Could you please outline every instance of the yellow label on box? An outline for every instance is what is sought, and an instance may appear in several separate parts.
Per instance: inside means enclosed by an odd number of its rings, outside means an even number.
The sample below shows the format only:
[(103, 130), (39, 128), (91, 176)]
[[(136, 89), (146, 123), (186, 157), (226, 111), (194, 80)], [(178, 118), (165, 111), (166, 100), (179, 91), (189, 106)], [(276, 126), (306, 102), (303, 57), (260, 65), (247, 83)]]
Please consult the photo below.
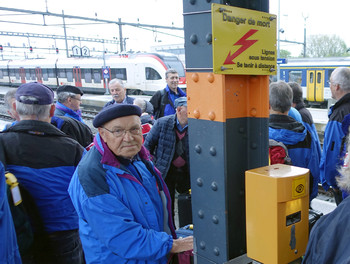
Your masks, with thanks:
[(293, 179), (292, 190), (292, 198), (297, 198), (306, 194), (306, 178), (307, 177), (303, 176), (301, 177), (300, 177)]
[(276, 36), (276, 16), (268, 13), (252, 10), (217, 4), (212, 4), (213, 59), (213, 73), (224, 74), (269, 75), (276, 74), (277, 65)]

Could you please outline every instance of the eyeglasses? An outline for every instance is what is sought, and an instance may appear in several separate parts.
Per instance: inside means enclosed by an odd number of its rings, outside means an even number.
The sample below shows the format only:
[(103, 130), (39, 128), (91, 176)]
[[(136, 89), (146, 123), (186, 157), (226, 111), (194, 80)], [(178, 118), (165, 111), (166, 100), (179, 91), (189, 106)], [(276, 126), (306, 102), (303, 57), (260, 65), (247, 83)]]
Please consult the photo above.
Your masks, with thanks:
[(330, 87), (331, 85), (336, 83), (332, 82), (330, 80), (327, 82)]
[(117, 129), (113, 131), (108, 129), (104, 127), (101, 127), (111, 133), (116, 137), (124, 137), (126, 133), (127, 132), (128, 132), (132, 135), (134, 135), (136, 136), (141, 134), (141, 127), (140, 126), (136, 127), (135, 127), (128, 130), (122, 129)]
[(82, 99), (79, 99), (75, 97), (71, 97), (71, 98), (76, 100), (80, 102), (82, 102)]

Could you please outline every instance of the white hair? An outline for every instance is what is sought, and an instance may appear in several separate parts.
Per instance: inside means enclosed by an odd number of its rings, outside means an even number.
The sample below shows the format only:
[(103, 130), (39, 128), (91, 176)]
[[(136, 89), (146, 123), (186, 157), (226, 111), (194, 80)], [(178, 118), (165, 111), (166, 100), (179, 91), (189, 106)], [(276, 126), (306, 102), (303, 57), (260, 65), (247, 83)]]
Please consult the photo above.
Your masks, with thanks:
[(43, 120), (49, 117), (50, 116), (50, 112), (51, 104), (47, 105), (30, 104), (26, 104), (16, 101), (16, 111), (21, 119), (24, 117), (29, 116), (36, 116), (38, 120)]

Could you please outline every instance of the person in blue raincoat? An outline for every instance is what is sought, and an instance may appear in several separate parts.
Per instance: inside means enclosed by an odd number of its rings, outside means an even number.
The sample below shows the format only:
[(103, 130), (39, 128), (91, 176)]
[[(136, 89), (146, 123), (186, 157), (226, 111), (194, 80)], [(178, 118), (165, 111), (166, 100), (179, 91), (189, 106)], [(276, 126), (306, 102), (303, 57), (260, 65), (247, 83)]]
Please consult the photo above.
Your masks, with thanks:
[(324, 134), (323, 151), (320, 166), (320, 177), (323, 188), (327, 191), (331, 186), (337, 205), (342, 201), (342, 194), (337, 185), (336, 178), (338, 175), (337, 169), (342, 165), (346, 147), (346, 139), (348, 135), (348, 130), (350, 122), (350, 69), (345, 67), (339, 67), (333, 71), (330, 77), (329, 84), (333, 99), (338, 100), (329, 110), (328, 116), (329, 118)]
[(288, 83), (291, 88), (292, 88), (293, 94), (293, 98), (292, 109), (294, 106), (296, 110), (300, 113), (302, 120), (298, 121), (303, 123), (303, 124), (306, 128), (311, 134), (316, 145), (317, 154), (319, 161), (321, 158), (321, 152), (322, 154), (321, 147), (319, 137), (314, 123), (313, 118), (310, 112), (305, 106), (304, 102), (303, 101), (303, 94), (301, 86), (298, 83), (294, 82), (290, 82)]
[(291, 87), (286, 83), (282, 81), (270, 83), (269, 109), (270, 113), (269, 120), (269, 138), (283, 143), (287, 148), (293, 166), (308, 168), (310, 171), (310, 201), (317, 196), (318, 191), (319, 173), (319, 158), (318, 160), (316, 145), (310, 132), (306, 129), (304, 125), (288, 115), (290, 109), (292, 104), (293, 93)]
[(142, 137), (140, 117), (142, 111), (137, 105), (123, 104), (114, 104), (105, 108), (94, 118), (93, 125), (99, 130), (94, 139), (94, 145), (84, 157), (78, 166), (73, 177), (68, 190), (79, 217), (79, 231), (84, 250), (87, 263), (131, 263), (164, 264), (168, 262), (168, 255), (193, 249), (193, 236), (176, 240), (171, 213), (171, 203), (168, 190), (160, 174), (151, 161), (149, 152), (142, 145)]
[[(325, 264), (332, 263), (336, 264), (341, 263), (350, 263), (350, 232), (348, 231), (350, 228), (350, 198), (346, 197), (332, 212), (321, 217), (316, 223), (312, 229), (310, 235), (305, 255), (302, 264)], [(337, 171), (340, 177), (336, 177), (338, 187), (343, 191), (350, 194), (350, 168), (349, 159), (347, 159), (343, 167)]]
[(65, 116), (73, 118), (79, 121), (84, 123), (81, 111), (80, 106), (82, 102), (83, 91), (78, 87), (70, 85), (62, 85), (64, 86), (60, 86), (57, 90), (57, 98), (56, 107), (54, 115), (57, 116)]

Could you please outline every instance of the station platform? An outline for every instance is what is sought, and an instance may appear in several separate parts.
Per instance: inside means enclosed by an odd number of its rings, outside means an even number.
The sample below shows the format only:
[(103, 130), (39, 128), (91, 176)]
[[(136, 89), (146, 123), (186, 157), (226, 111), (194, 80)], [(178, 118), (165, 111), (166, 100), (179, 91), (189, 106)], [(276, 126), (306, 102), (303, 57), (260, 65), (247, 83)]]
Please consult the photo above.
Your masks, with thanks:
[[(82, 105), (84, 106), (102, 108), (108, 101), (112, 100), (112, 96), (110, 95), (87, 94), (82, 95)], [(311, 205), (313, 209), (323, 212), (323, 214), (326, 214), (332, 211), (336, 208), (336, 204), (332, 201), (327, 201), (322, 197), (317, 197), (312, 201)], [(0, 95), (4, 95), (10, 89), (14, 89), (10, 87), (0, 86)], [(318, 116), (314, 119), (318, 120), (319, 119), (323, 121), (325, 117), (323, 112), (318, 110)], [(10, 122), (0, 120), (0, 132), (4, 127), (5, 125)], [(144, 100), (148, 100), (152, 97), (148, 96), (136, 96), (132, 95), (132, 97), (146, 99)]]

